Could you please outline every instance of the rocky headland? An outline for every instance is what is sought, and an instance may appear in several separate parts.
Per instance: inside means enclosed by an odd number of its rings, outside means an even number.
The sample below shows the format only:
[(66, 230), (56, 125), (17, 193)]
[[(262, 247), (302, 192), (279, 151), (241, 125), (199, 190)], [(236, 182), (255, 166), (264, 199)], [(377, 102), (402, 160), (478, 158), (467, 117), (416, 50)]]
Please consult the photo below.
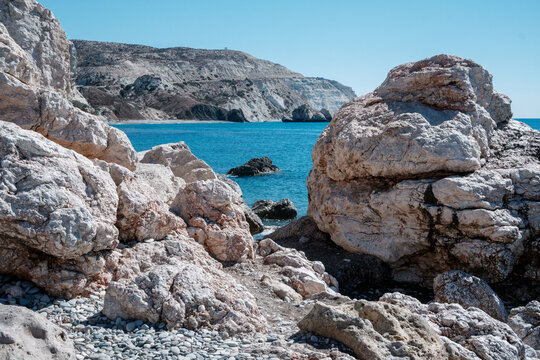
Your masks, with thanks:
[(303, 104), (293, 110), (291, 117), (283, 117), (281, 122), (328, 122), (332, 120), (332, 116), (328, 109), (323, 108), (319, 111), (315, 111), (311, 106), (307, 104)]
[[(69, 81), (71, 62), (69, 43), (53, 14), (34, 0), (0, 1), (0, 88), (0, 357), (7, 359), (347, 359), (537, 359), (540, 348), (539, 264), (539, 133), (511, 119), (510, 100), (492, 89), (490, 73), (474, 62), (446, 55), (396, 67), (378, 89), (343, 106), (323, 133), (313, 151), (314, 167), (308, 180), (310, 195), (309, 217), (303, 217), (257, 242), (251, 235), (257, 230), (256, 216), (243, 201), (240, 188), (232, 181), (217, 174), (183, 143), (160, 145), (137, 155), (124, 133), (108, 126), (100, 116), (82, 110)], [(413, 297), (412, 285), (432, 291), (426, 296)]]
[(160, 49), (139, 45), (73, 40), (71, 48), (71, 61), (76, 88), (81, 95), (78, 104), (89, 111), (104, 115), (113, 120), (183, 119), (216, 120), (237, 122), (278, 120), (289, 114), (298, 106), (308, 104), (317, 109), (325, 108), (334, 113), (344, 103), (356, 96), (352, 89), (337, 82), (321, 78), (305, 77), (282, 66), (239, 51), (227, 50), (208, 50), (185, 48), (174, 48)]

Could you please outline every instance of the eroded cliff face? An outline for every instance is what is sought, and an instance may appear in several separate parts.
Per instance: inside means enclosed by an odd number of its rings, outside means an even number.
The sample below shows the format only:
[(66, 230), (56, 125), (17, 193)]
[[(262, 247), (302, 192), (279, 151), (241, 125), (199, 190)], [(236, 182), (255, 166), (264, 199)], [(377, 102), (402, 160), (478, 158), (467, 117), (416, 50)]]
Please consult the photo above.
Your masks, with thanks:
[[(146, 46), (74, 40), (72, 50), (77, 63), (75, 81), (77, 88), (96, 111), (114, 119), (185, 119), (247, 121), (260, 121), (280, 119), (290, 114), (294, 108), (306, 103), (317, 109), (325, 108), (334, 113), (343, 104), (355, 96), (353, 90), (335, 81), (319, 78), (307, 78), (280, 65), (256, 58), (243, 52), (228, 50), (205, 50), (186, 48), (175, 48), (159, 49)], [(231, 115), (230, 110), (241, 110), (241, 115), (237, 112)]]
[(334, 242), (350, 251), (375, 255), (392, 266), (394, 280), (429, 284), (436, 274), (450, 269), (461, 269), (475, 274), (492, 283), (504, 280), (517, 268), (524, 278), (538, 282), (538, 228), (540, 159), (540, 133), (520, 122), (511, 119), (510, 99), (494, 90), (491, 75), (484, 68), (470, 60), (448, 55), (440, 55), (422, 61), (401, 65), (391, 70), (386, 80), (374, 92), (353, 100), (342, 107), (316, 143), (312, 155), (314, 166), (307, 181), (310, 200), (308, 213), (322, 230), (330, 233)]

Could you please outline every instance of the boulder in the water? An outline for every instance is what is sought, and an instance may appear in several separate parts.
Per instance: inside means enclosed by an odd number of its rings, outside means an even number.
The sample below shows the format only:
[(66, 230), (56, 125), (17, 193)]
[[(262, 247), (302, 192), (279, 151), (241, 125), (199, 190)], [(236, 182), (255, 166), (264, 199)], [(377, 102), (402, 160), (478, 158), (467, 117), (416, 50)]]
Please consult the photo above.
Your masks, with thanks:
[(279, 172), (280, 170), (277, 166), (273, 164), (271, 159), (267, 157), (263, 157), (261, 158), (254, 158), (250, 160), (246, 163), (240, 166), (234, 168), (228, 171), (227, 175), (231, 175), (240, 177), (261, 175)]
[(293, 203), (290, 199), (283, 199), (277, 202), (269, 200), (260, 200), (256, 202), (252, 207), (252, 209), (260, 218), (267, 219), (286, 220), (295, 218), (297, 215), (297, 210)]

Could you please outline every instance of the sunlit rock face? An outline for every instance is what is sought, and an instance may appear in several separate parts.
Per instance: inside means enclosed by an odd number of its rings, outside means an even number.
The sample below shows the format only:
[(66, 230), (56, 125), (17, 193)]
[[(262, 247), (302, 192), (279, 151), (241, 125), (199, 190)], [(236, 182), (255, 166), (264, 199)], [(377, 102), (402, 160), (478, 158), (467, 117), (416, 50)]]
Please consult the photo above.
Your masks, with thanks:
[[(392, 266), (395, 280), (430, 284), (435, 275), (448, 270), (461, 269), (481, 277), (489, 282), (501, 281), (511, 273), (523, 254), (537, 251), (540, 190), (540, 133), (511, 118), (510, 98), (493, 90), (492, 77), (484, 68), (470, 60), (448, 55), (440, 55), (417, 62), (401, 65), (391, 70), (386, 80), (373, 92), (350, 101), (338, 111), (315, 145), (312, 155), (314, 165), (307, 182), (310, 202), (308, 212), (321, 230), (330, 233), (333, 241), (349, 251), (375, 255)], [(531, 260), (524, 271), (527, 277), (539, 280), (537, 265)]]
[(49, 10), (33, 0), (0, 1), (0, 107), (1, 120), (13, 122), (26, 129), (37, 131), (51, 140), (91, 158), (96, 158), (116, 163), (134, 170), (136, 161), (135, 152), (124, 133), (105, 124), (102, 118), (83, 111), (73, 106), (71, 99), (69, 42), (58, 21)]

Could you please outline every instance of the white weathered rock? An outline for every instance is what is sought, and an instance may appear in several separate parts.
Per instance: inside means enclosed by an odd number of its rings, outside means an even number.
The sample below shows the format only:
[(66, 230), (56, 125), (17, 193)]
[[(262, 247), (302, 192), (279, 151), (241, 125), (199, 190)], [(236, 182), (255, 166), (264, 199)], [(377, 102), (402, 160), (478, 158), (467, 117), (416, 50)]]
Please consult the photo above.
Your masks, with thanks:
[(174, 176), (170, 168), (160, 164), (138, 163), (135, 173), (139, 179), (146, 182), (148, 186), (152, 188), (156, 193), (161, 201), (168, 204), (172, 203), (179, 190), (185, 188), (186, 184), (182, 178)]
[[(524, 253), (533, 253), (534, 232), (540, 191), (537, 182), (540, 177), (540, 161), (537, 155), (540, 148), (540, 133), (511, 119), (510, 100), (493, 90), (490, 73), (472, 61), (448, 55), (440, 55), (428, 59), (399, 66), (392, 70), (383, 84), (372, 93), (353, 100), (341, 108), (316, 143), (312, 155), (314, 165), (307, 182), (310, 200), (308, 212), (322, 231), (329, 233), (334, 242), (349, 251), (377, 256), (392, 267), (394, 280), (430, 284), (434, 276), (447, 270), (460, 269), (478, 276), (489, 282), (498, 282), (507, 278)], [(530, 266), (524, 276), (538, 280), (537, 262), (521, 260)]]
[(508, 319), (508, 324), (523, 341), (525, 344), (530, 346), (537, 351), (539, 358), (540, 358), (540, 301), (533, 301), (524, 306), (518, 307), (511, 310)]
[(297, 292), (291, 287), (281, 281), (275, 280), (270, 277), (266, 275), (262, 275), (261, 282), (268, 287), (279, 297), (284, 300), (288, 298), (291, 301), (296, 302), (300, 302), (305, 298)]
[(72, 360), (76, 359), (76, 353), (73, 344), (64, 330), (50, 321), (42, 315), (20, 306), (0, 305), (0, 358), (8, 360), (30, 359), (41, 360)]
[(172, 144), (165, 144), (156, 146), (149, 150), (144, 152), (140, 161), (142, 163), (148, 163), (159, 164), (167, 166), (171, 169), (174, 175), (183, 179), (188, 183), (202, 180), (217, 179), (216, 175), (209, 165), (192, 154), (188, 146), (183, 142)]
[(304, 254), (295, 249), (282, 247), (269, 238), (260, 241), (258, 251), (264, 258), (264, 264), (274, 264), (283, 267), (279, 274), (283, 276), (284, 283), (291, 287), (305, 299), (329, 297), (334, 297), (341, 296), (331, 288), (338, 290), (339, 286), (337, 280), (326, 272), (323, 264), (317, 261), (313, 262), (308, 260)]
[(22, 129), (14, 124), (0, 121), (0, 239), (0, 273), (9, 273), (29, 279), (55, 294), (75, 294), (84, 291), (88, 279), (99, 275), (104, 264), (100, 251), (115, 248), (118, 243), (118, 231), (115, 226), (118, 201), (115, 185), (109, 174), (103, 171), (86, 158), (71, 150), (66, 149), (34, 132)]
[(116, 226), (119, 231), (119, 240), (126, 242), (134, 240), (139, 241), (147, 239), (152, 239), (161, 240), (166, 236), (173, 233), (180, 233), (187, 235), (185, 222), (181, 218), (170, 212), (168, 204), (161, 200), (165, 195), (159, 196), (150, 185), (136, 174), (116, 164), (112, 164), (97, 160), (95, 162), (106, 169), (111, 175), (117, 186), (118, 201), (118, 205)]
[(358, 300), (334, 306), (330, 306), (322, 303), (316, 303), (308, 315), (298, 323), (299, 329), (338, 340), (349, 347), (359, 359), (374, 360), (406, 358), (411, 359), (449, 359), (448, 354), (443, 343), (437, 334), (421, 316), (414, 314), (405, 307), (386, 303)]
[(4, 59), (0, 64), (0, 112), (4, 121), (11, 121), (24, 128), (39, 132), (51, 140), (91, 158), (96, 158), (120, 164), (131, 169), (135, 168), (135, 153), (126, 135), (119, 130), (108, 126), (98, 117), (75, 108), (69, 100), (70, 85), (69, 80), (70, 65), (69, 60), (69, 45), (64, 32), (50, 11), (34, 0), (0, 2), (0, 38), (2, 42), (0, 49)]
[(525, 344), (507, 324), (492, 318), (482, 310), (472, 307), (465, 309), (460, 304), (443, 304), (439, 303), (423, 304), (416, 299), (399, 293), (387, 293), (380, 298), (379, 302), (385, 302), (404, 307), (426, 319), (433, 328), (442, 338), (446, 338), (445, 343), (459, 353), (465, 353), (459, 350), (463, 348), (473, 353), (480, 359), (535, 359)]
[(435, 301), (442, 303), (457, 303), (461, 305), (465, 308), (474, 307), (479, 308), (495, 319), (502, 321), (506, 321), (507, 313), (502, 301), (486, 282), (479, 278), (461, 271), (450, 271), (438, 275), (434, 280), (434, 287)]
[(238, 261), (253, 256), (253, 240), (242, 208), (243, 200), (229, 185), (218, 179), (199, 181), (188, 183), (185, 189), (180, 190), (176, 198), (171, 205), (171, 210), (183, 218), (188, 225), (188, 233), (206, 247), (213, 256), (222, 261)]
[(0, 146), (1, 166), (0, 209), (1, 235), (15, 239), (26, 246), (52, 256), (70, 259), (94, 251), (113, 248), (117, 243), (117, 230), (114, 226), (118, 201), (114, 184), (109, 175), (98, 168), (89, 160), (73, 151), (64, 148), (31, 131), (25, 130), (11, 123), (0, 122)]
[(192, 328), (209, 327), (232, 334), (240, 332), (250, 332), (259, 331), (264, 328), (264, 321), (251, 294), (231, 277), (223, 272), (220, 264), (209, 256), (201, 245), (183, 236), (149, 244), (141, 243), (113, 255), (110, 260), (114, 269), (113, 281), (109, 286), (106, 293), (103, 313), (110, 318), (140, 319), (152, 322), (164, 322), (173, 327), (185, 327)]

